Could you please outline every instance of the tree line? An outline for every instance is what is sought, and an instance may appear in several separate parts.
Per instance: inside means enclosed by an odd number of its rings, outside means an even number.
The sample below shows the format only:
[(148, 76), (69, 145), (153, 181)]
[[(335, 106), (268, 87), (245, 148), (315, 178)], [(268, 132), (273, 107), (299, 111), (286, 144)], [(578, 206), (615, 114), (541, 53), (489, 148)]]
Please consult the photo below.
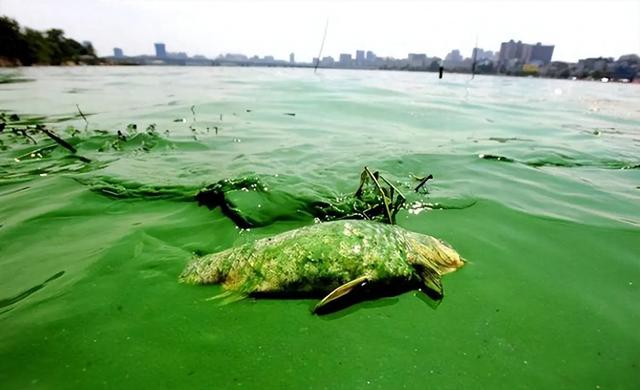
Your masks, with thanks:
[(0, 65), (27, 66), (40, 64), (45, 65), (58, 65), (71, 63), (96, 63), (97, 59), (94, 49), (90, 43), (84, 45), (73, 39), (64, 36), (64, 31), (59, 29), (52, 29), (42, 32), (26, 27), (21, 27), (17, 21), (3, 15), (0, 19)]

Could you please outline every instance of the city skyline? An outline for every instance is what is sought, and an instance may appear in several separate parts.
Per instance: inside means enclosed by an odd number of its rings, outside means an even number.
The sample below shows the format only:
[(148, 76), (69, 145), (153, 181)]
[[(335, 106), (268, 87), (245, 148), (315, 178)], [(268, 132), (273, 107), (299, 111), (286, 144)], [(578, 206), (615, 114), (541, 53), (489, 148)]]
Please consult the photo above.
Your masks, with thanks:
[[(624, 54), (640, 52), (640, 1), (590, 2), (565, 2), (509, 3), (501, 3), (497, 10), (494, 4), (453, 1), (455, 8), (440, 2), (412, 3), (394, 3), (376, 2), (365, 8), (361, 2), (348, 2), (344, 6), (334, 2), (270, 3), (238, 2), (241, 4), (210, 1), (189, 2), (180, 7), (170, 1), (157, 2), (133, 1), (106, 2), (66, 0), (55, 2), (30, 1), (28, 5), (14, 0), (0, 0), (1, 12), (16, 19), (22, 24), (35, 29), (60, 28), (72, 36), (92, 42), (100, 56), (110, 56), (114, 47), (121, 48), (127, 56), (150, 54), (149, 45), (155, 42), (164, 42), (168, 47), (177, 48), (191, 56), (198, 54), (213, 58), (226, 53), (243, 53), (262, 57), (268, 54), (286, 61), (292, 51), (299, 62), (309, 62), (317, 56), (325, 22), (329, 17), (329, 29), (323, 55), (356, 54), (355, 50), (372, 51), (382, 56), (403, 58), (409, 53), (425, 53), (430, 57), (444, 58), (452, 49), (459, 49), (465, 57), (469, 56), (478, 37), (478, 47), (499, 52), (501, 42), (511, 39), (555, 45), (554, 60), (574, 62), (581, 58), (603, 56), (616, 58)], [(603, 18), (603, 10), (625, 10)], [(248, 6), (253, 10), (250, 15), (245, 12)]]

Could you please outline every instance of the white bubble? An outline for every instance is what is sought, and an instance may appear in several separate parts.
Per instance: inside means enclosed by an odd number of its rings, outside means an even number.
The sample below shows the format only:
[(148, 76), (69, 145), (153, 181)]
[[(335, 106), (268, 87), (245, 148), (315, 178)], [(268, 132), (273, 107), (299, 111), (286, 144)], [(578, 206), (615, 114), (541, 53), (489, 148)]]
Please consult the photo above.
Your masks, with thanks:
[(557, 95), (562, 95), (563, 91), (561, 90), (563, 89), (557, 88), (554, 89), (554, 94)]

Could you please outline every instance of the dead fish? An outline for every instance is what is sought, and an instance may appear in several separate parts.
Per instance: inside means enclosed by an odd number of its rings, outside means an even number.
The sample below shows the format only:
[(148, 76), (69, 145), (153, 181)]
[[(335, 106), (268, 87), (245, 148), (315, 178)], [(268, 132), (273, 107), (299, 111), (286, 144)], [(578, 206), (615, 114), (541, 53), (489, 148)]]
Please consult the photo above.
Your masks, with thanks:
[(354, 295), (385, 295), (385, 291), (406, 291), (418, 288), (433, 298), (441, 299), (444, 294), (440, 276), (454, 271), (463, 266), (465, 261), (450, 245), (434, 237), (409, 231), (398, 226), (359, 220), (342, 220), (316, 224), (276, 235), (195, 259), (186, 268), (179, 278), (181, 282), (195, 284), (221, 284), (228, 294), (235, 294), (240, 297), (253, 296), (273, 296), (326, 295), (314, 308), (314, 312), (318, 313)]

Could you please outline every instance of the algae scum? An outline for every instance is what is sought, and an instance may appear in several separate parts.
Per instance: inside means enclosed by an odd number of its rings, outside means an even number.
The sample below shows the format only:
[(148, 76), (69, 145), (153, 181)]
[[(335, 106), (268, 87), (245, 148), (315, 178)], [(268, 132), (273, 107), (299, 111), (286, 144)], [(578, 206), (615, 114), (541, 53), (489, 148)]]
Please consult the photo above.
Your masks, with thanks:
[[(640, 384), (639, 288), (640, 282), (640, 103), (637, 86), (548, 80), (453, 76), (438, 81), (434, 74), (354, 71), (318, 71), (271, 69), (113, 67), (27, 69), (1, 78), (0, 112), (4, 113), (0, 138), (0, 380), (4, 388), (180, 387), (253, 388), (423, 388), (429, 384), (439, 388), (637, 388)], [(383, 221), (388, 215), (369, 188), (355, 198), (363, 165), (377, 171), (407, 199), (393, 216), (399, 228), (444, 239), (469, 261), (459, 272), (445, 276), (446, 297), (438, 305), (418, 291), (398, 291), (321, 316), (310, 315), (317, 298), (246, 299), (223, 306), (206, 299), (224, 292), (223, 286), (194, 286), (177, 283), (178, 276), (193, 258), (240, 247), (323, 221), (366, 216)], [(430, 174), (434, 176), (415, 192), (415, 188)]]

